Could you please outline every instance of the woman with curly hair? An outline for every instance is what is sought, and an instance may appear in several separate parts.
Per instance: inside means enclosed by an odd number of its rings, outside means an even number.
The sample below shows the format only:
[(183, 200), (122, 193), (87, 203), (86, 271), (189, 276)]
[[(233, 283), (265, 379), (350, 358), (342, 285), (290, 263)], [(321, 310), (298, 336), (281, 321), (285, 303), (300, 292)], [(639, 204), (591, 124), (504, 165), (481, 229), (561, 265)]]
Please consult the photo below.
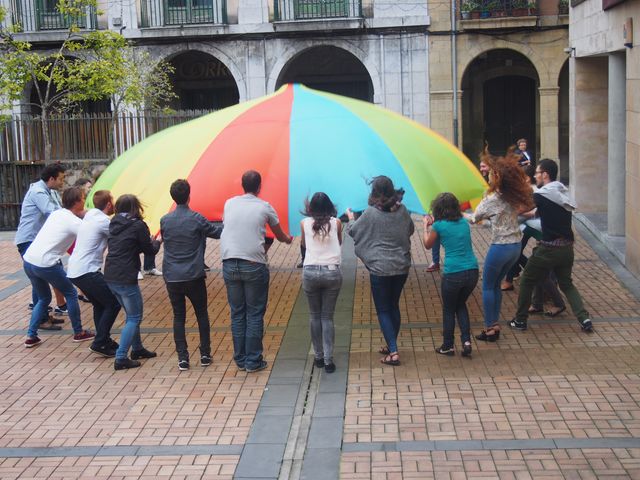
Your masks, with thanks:
[(457, 318), (461, 334), (462, 350), (462, 355), (468, 357), (472, 351), (469, 316), (466, 301), (473, 291), (478, 281), (478, 263), (473, 251), (469, 224), (463, 217), (458, 199), (451, 193), (445, 192), (438, 195), (431, 204), (432, 215), (425, 216), (424, 225), (423, 241), (425, 248), (430, 249), (438, 242), (444, 246), (447, 259), (441, 279), (441, 288), (443, 315), (443, 344), (435, 351), (440, 354), (451, 356), (455, 355), (454, 344), (455, 322)]
[(363, 262), (369, 272), (372, 294), (379, 322), (386, 344), (378, 351), (385, 356), (380, 361), (385, 364), (395, 366), (400, 364), (397, 343), (401, 320), (399, 301), (411, 265), (410, 238), (414, 231), (414, 224), (407, 209), (401, 202), (403, 190), (396, 190), (391, 179), (385, 176), (377, 176), (371, 183), (371, 191), (368, 201), (369, 206), (353, 225), (354, 215), (350, 210), (346, 210), (350, 221), (348, 233), (354, 239), (356, 256)]
[(303, 264), (302, 286), (308, 300), (310, 315), (310, 332), (315, 355), (315, 367), (324, 368), (327, 373), (332, 373), (336, 370), (333, 360), (334, 338), (334, 325), (333, 318), (337, 299), (342, 283), (342, 274), (340, 269), (341, 259), (342, 227), (340, 220), (336, 218), (336, 209), (328, 195), (317, 191), (307, 203), (303, 213), (306, 217), (301, 222), (301, 245), (305, 247), (305, 253)]
[(474, 223), (486, 219), (491, 220), (492, 238), (484, 264), (482, 286), (485, 329), (475, 338), (479, 340), (493, 342), (499, 339), (500, 332), (499, 319), (502, 298), (501, 281), (519, 257), (521, 234), (518, 221), (518, 214), (533, 209), (532, 191), (526, 174), (519, 165), (518, 161), (520, 157), (510, 152), (504, 157), (494, 157), (486, 147), (480, 159), (489, 166), (489, 188), (486, 196), (480, 203), (473, 214), (469, 216), (469, 220)]

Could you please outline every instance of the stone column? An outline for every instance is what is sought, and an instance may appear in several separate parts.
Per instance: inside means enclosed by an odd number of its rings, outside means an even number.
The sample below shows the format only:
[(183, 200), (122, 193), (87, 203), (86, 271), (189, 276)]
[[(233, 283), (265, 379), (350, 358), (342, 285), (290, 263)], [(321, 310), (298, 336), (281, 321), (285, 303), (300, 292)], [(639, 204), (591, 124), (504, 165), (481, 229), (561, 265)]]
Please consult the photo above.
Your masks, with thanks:
[(559, 138), (558, 101), (559, 87), (553, 86), (551, 87), (539, 87), (540, 121), (540, 158), (548, 158), (559, 161), (559, 147), (558, 142)]
[(239, 0), (238, 9), (238, 24), (254, 24), (269, 23), (269, 13), (267, 0)]
[(626, 170), (625, 161), (626, 135), (626, 69), (625, 52), (610, 54), (608, 58), (609, 81), (608, 86), (608, 206), (607, 210), (608, 234), (620, 236), (625, 234), (625, 174)]

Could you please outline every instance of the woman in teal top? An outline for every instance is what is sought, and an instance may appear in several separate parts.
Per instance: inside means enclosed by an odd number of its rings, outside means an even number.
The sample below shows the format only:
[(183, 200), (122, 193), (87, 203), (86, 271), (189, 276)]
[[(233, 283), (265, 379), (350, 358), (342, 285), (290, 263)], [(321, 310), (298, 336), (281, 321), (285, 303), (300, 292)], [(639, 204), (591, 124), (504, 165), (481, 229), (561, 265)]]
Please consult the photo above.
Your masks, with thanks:
[(466, 301), (473, 291), (478, 281), (478, 265), (472, 246), (470, 228), (467, 220), (463, 218), (458, 199), (451, 193), (441, 193), (434, 200), (431, 205), (433, 216), (425, 216), (423, 241), (426, 248), (430, 249), (439, 240), (445, 251), (446, 261), (441, 282), (441, 290), (443, 309), (443, 344), (435, 352), (450, 356), (455, 355), (454, 344), (455, 318), (457, 318), (461, 333), (462, 349), (462, 356), (470, 356), (472, 351), (470, 331), (470, 324)]

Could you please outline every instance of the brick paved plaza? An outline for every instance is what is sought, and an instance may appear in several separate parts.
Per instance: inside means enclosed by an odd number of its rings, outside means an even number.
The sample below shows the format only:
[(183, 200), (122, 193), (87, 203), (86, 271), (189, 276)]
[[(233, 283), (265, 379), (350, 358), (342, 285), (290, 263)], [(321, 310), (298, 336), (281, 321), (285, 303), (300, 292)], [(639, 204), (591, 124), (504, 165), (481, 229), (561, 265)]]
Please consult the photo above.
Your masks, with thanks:
[[(336, 373), (329, 375), (313, 368), (304, 297), (300, 290), (301, 272), (297, 268), (299, 245), (276, 244), (270, 253), (271, 286), (265, 333), (267, 370), (251, 374), (238, 371), (233, 363), (228, 311), (217, 242), (211, 240), (207, 251), (209, 303), (214, 364), (206, 369), (194, 364), (189, 371), (179, 373), (173, 344), (171, 310), (162, 278), (149, 277), (141, 282), (145, 304), (143, 331), (144, 345), (160, 354), (138, 369), (114, 372), (112, 361), (88, 352), (88, 343), (73, 344), (68, 319), (62, 332), (43, 332), (44, 344), (31, 350), (22, 346), (29, 316), (30, 290), (10, 234), (0, 236), (0, 446), (0, 479), (30, 478), (155, 479), (302, 478), (315, 479), (540, 478), (640, 478), (640, 282), (629, 275), (588, 233), (579, 228), (574, 279), (594, 320), (595, 334), (584, 334), (569, 312), (553, 319), (533, 316), (527, 332), (511, 332), (506, 325), (499, 343), (474, 343), (473, 359), (438, 356), (433, 349), (441, 344), (440, 275), (425, 272), (430, 256), (413, 235), (414, 264), (402, 298), (403, 327), (400, 340), (401, 367), (381, 366), (377, 349), (383, 343), (369, 291), (367, 271), (354, 258), (350, 244), (345, 244), (344, 284), (336, 311)], [(481, 329), (481, 294), (479, 286), (469, 302), (474, 333)], [(475, 250), (481, 262), (486, 252), (489, 230), (481, 226), (473, 228)], [(503, 321), (513, 317), (518, 290), (504, 294)], [(188, 337), (193, 359), (197, 345), (197, 326), (190, 309)], [(90, 306), (82, 304), (83, 324), (92, 328)]]

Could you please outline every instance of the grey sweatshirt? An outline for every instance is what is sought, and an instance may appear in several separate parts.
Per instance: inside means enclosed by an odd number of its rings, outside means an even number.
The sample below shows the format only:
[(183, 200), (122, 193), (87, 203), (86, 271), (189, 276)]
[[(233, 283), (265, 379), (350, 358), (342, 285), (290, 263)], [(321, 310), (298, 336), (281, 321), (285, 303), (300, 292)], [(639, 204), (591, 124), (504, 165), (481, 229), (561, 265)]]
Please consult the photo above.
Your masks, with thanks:
[(355, 252), (372, 274), (380, 276), (386, 276), (399, 275), (408, 273), (411, 263), (410, 238), (414, 231), (414, 224), (405, 206), (401, 204), (398, 209), (392, 212), (385, 212), (373, 207), (368, 207), (348, 231), (349, 235), (355, 240)]

